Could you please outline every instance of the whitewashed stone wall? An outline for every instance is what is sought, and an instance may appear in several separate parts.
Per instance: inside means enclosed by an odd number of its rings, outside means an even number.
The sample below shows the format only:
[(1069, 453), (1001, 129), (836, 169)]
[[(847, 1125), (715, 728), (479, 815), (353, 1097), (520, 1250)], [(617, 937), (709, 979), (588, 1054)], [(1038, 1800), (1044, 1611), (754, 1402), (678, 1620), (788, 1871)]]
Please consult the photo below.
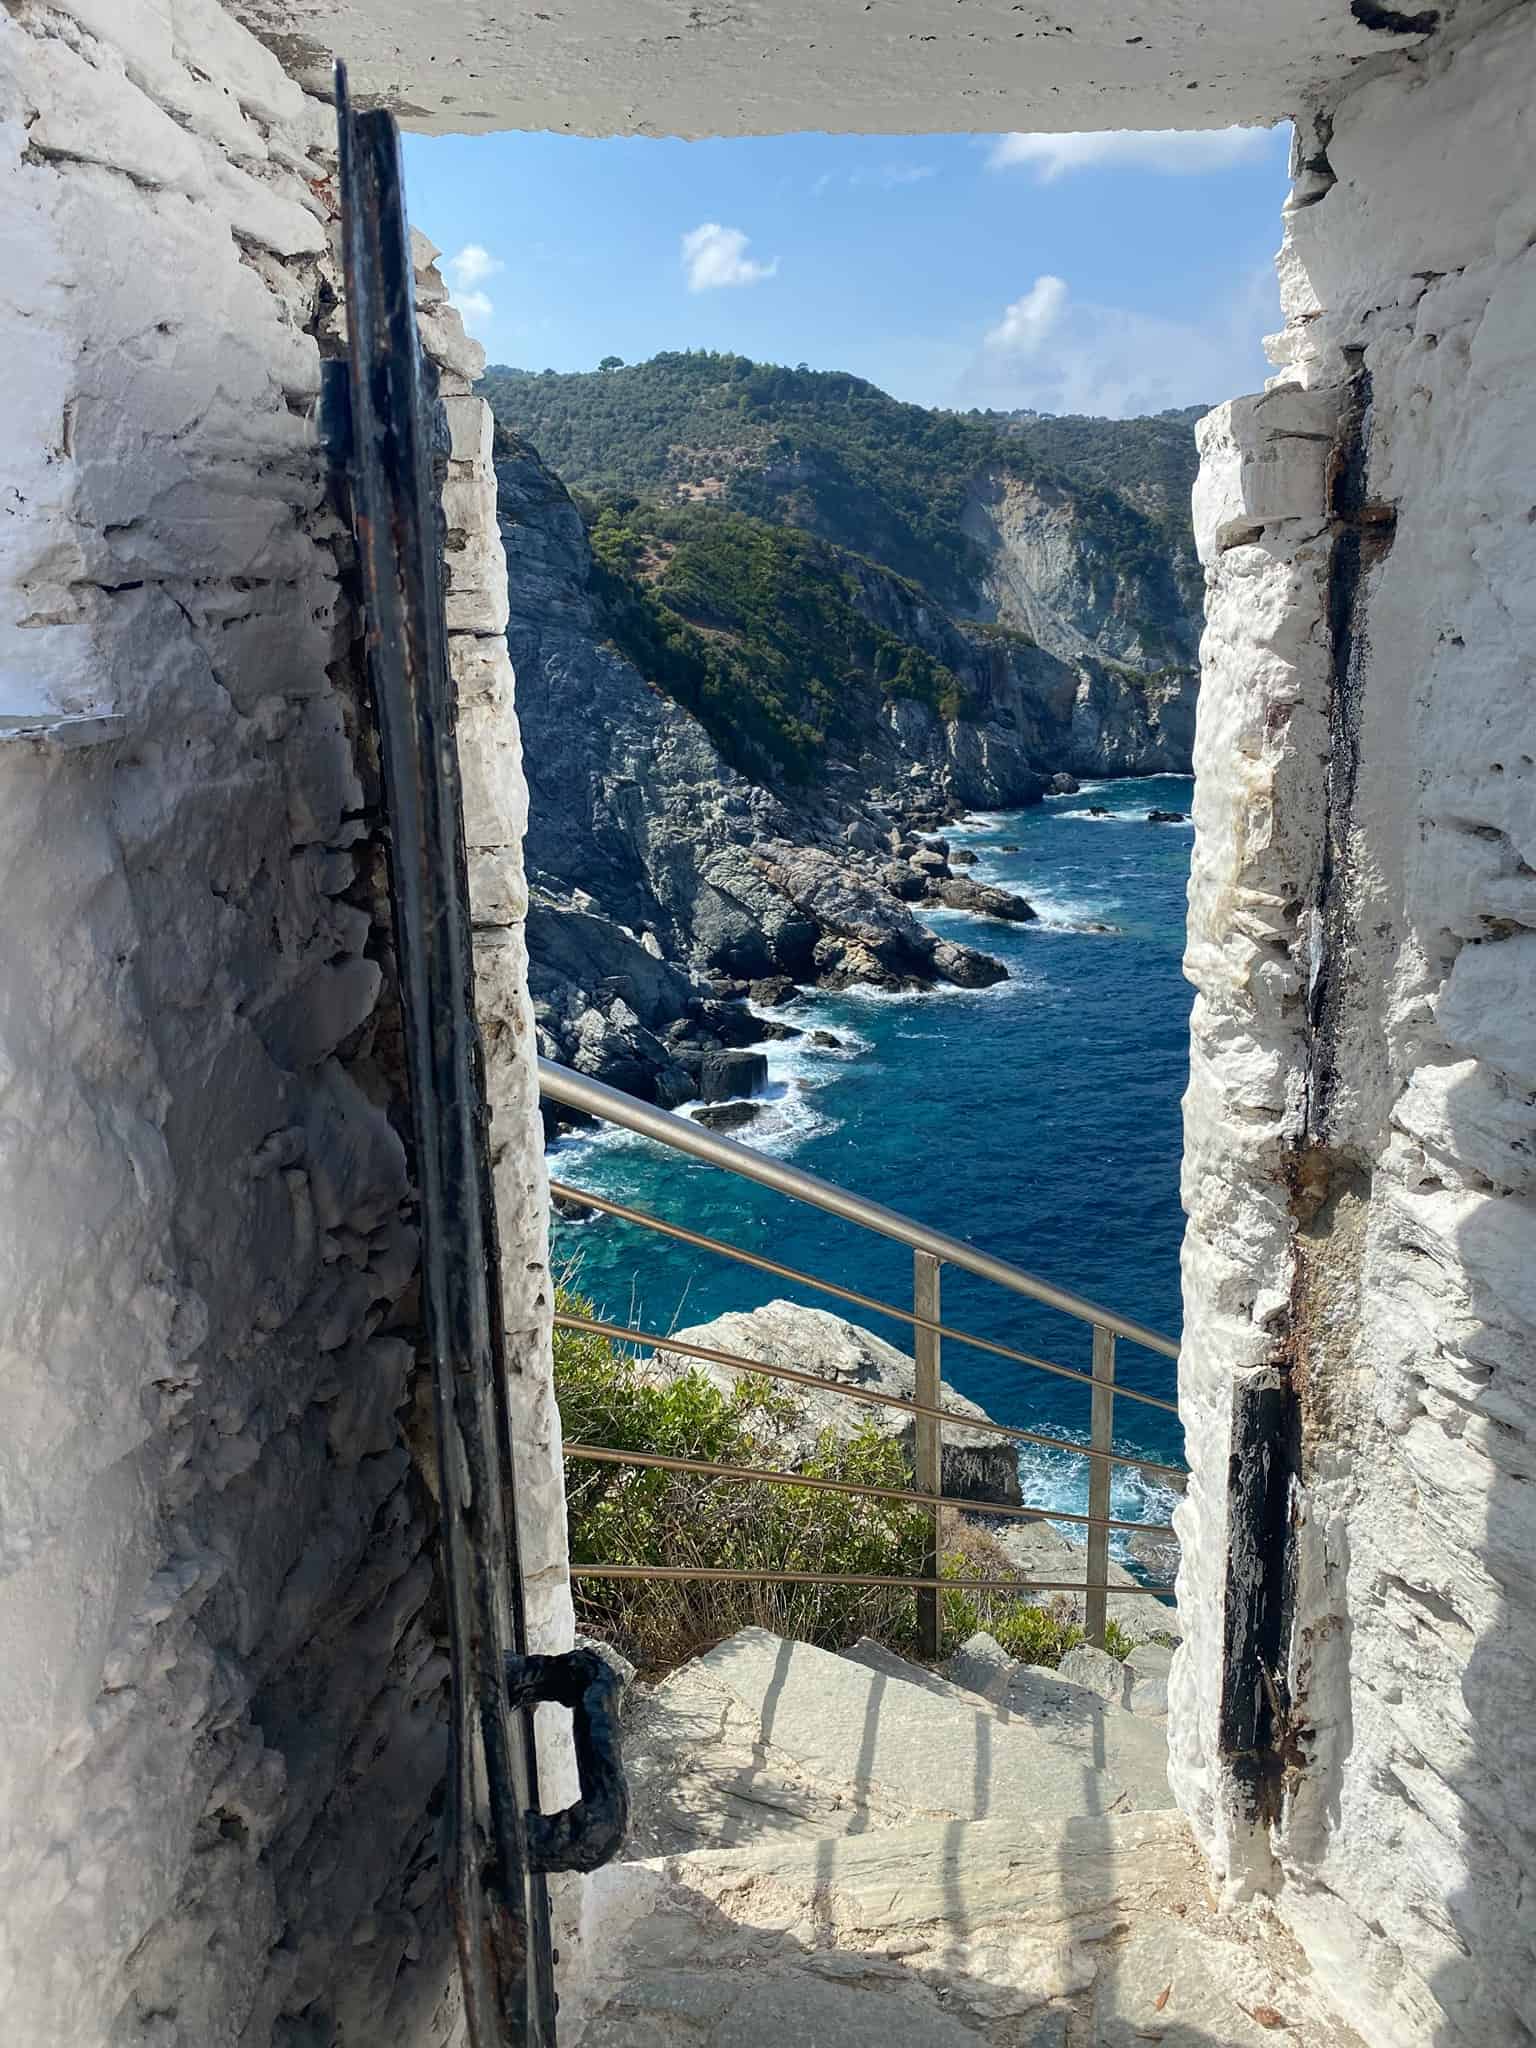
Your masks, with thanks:
[[(1529, 1883), (1536, 1847), (1536, 1472), (1536, 189), (1536, 32), (1518, 7), (1478, 35), (1377, 76), (1302, 130), (1281, 268), (1288, 322), (1271, 391), (1221, 408), (1204, 423), (1196, 518), (1209, 584), (1188, 970), (1198, 990), (1186, 1117), (1186, 1323), (1180, 1385), (1195, 1476), (1180, 1521), (1186, 1648), (1174, 1668), (1175, 1787), (1233, 1890), (1269, 1890), (1369, 2042), (1513, 2044), (1536, 2037), (1536, 1938)], [(1274, 1660), (1233, 1692), (1232, 1646), (1246, 1631)]]
[[(432, 1498), (411, 1453), (422, 1396), (398, 1041), (348, 538), (328, 507), (314, 424), (321, 352), (337, 346), (332, 115), (211, 0), (18, 0), (0, 14), (0, 403), (0, 960), (0, 2036), (31, 2048), (254, 2048), (443, 2041), (453, 2032), (452, 1962), (435, 1850), (446, 1675), (433, 1596)], [(548, 1291), (518, 943), (520, 792), (497, 616), (500, 569), (468, 348), (443, 308), (426, 319), (453, 413), (456, 458), (448, 482), (455, 668), (465, 692), (476, 884), (514, 1362), (520, 1366), (537, 1619), (549, 1648), (569, 1629), (545, 1370)]]

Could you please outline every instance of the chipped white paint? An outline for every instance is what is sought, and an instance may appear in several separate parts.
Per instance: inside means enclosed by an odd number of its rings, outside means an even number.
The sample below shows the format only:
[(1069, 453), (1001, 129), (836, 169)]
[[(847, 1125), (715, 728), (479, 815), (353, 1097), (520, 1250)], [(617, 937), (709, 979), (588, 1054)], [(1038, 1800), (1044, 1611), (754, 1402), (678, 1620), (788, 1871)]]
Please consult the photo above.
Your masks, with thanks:
[(1020, 6), (1017, 0), (667, 0), (554, 0), (533, 8), (518, 0), (466, 0), (429, 14), (417, 0), (235, 0), (233, 11), (265, 35), (304, 82), (323, 87), (332, 49), (346, 56), (357, 89), (384, 97), (409, 127), (464, 133), (519, 127), (576, 133), (704, 135), (814, 129), (892, 133), (1198, 127), (1270, 121), (1348, 77), (1354, 67), (1423, 42), (1418, 9), (1380, 9), (1381, 26), (1368, 26), (1346, 1), (1135, 0), (1110, 8)]
[[(1231, 1888), (1271, 1891), (1372, 2043), (1448, 2047), (1536, 2033), (1527, 1911), (1536, 1530), (1524, 1457), (1532, 1424), (1536, 816), (1531, 745), (1533, 345), (1532, 44), (1528, 13), (1462, 5), (1437, 36), (1363, 24), (1349, 6), (1169, 0), (1067, 22), (989, 0), (938, 13), (927, 0), (509, 5), (240, 0), (267, 48), (212, 0), (13, 0), (0, 15), (0, 376), (8, 434), (0, 502), (0, 937), (0, 1374), (0, 2011), (27, 2048), (445, 2041), (455, 2019), (429, 1804), (441, 1771), (443, 1659), (429, 1628), (431, 1513), (404, 1426), (422, 1392), (406, 1308), (415, 1257), (388, 1034), (377, 1030), (387, 944), (344, 536), (326, 504), (312, 421), (322, 346), (335, 346), (331, 110), (311, 94), (334, 36), (369, 90), (427, 129), (523, 124), (610, 132), (1182, 126), (1309, 112), (1286, 248), (1282, 384), (1207, 421), (1197, 514), (1211, 581), (1189, 965), (1198, 987), (1187, 1125), (1185, 1629), (1171, 1692), (1179, 1796)], [(532, 1614), (546, 1647), (569, 1631), (556, 1420), (548, 1392), (547, 1218), (521, 943), (523, 804), (479, 363), (422, 248), (423, 327), (450, 409), (449, 586)], [(1290, 1686), (1311, 1760), (1270, 1825), (1238, 1794), (1218, 1741), (1232, 1387), (1298, 1355), (1310, 1371)], [(1328, 458), (1344, 409), (1350, 349), (1373, 377), (1367, 491), (1397, 513), (1391, 549), (1366, 578), (1360, 768), (1339, 889), (1321, 889), (1330, 742)], [(1285, 1171), (1307, 1128), (1310, 977), (1341, 917), (1347, 934), (1320, 1211), (1299, 1211)], [(556, 1729), (548, 1798), (570, 1794)]]
[[(28, 0), (0, 15), (0, 228), (8, 266), (0, 349), (7, 429), (0, 541), (0, 952), (0, 1384), (0, 2033), (29, 2048), (448, 2040), (455, 2012), (433, 1807), (443, 1768), (446, 1664), (432, 1624), (433, 1524), (411, 1419), (423, 1396), (410, 1303), (416, 1255), (390, 1032), (377, 1033), (388, 928), (357, 656), (359, 622), (341, 595), (351, 545), (327, 503), (314, 419), (322, 345), (334, 347), (333, 118), (211, 0)], [(556, 1648), (570, 1632), (548, 1357), (543, 1193), (520, 957), (522, 799), (483, 408), (466, 394), (479, 355), (441, 304), (423, 318), (454, 412), (452, 652), (465, 708), (486, 1036), (537, 1639)], [(571, 1796), (557, 1753), (551, 1796)]]
[[(1536, 1843), (1528, 1701), (1536, 1681), (1536, 1490), (1528, 1453), (1536, 1412), (1536, 880), (1536, 754), (1532, 662), (1536, 636), (1536, 206), (1529, 180), (1536, 49), (1529, 16), (1517, 9), (1473, 41), (1344, 98), (1321, 138), (1334, 179), (1303, 170), (1281, 260), (1290, 325), (1276, 352), (1286, 382), (1207, 421), (1197, 505), (1210, 582), (1188, 966), (1198, 994), (1186, 1123), (1186, 1320), (1181, 1388), (1195, 1476), (1180, 1516), (1186, 1642), (1174, 1679), (1175, 1781), (1208, 1849), (1233, 1887), (1269, 1889), (1361, 2031), (1380, 2044), (1515, 2042), (1536, 2029), (1536, 1948), (1523, 1902)], [(1299, 1581), (1287, 1673), (1307, 1768), (1291, 1773), (1273, 1825), (1252, 1824), (1217, 1741), (1233, 1385), (1282, 1358), (1302, 1377), (1303, 1467), (1293, 1499)], [(1340, 408), (1355, 363), (1371, 376), (1365, 493), (1397, 516), (1391, 545), (1361, 587), (1358, 776), (1335, 872), (1321, 903), (1331, 669), (1326, 606), (1329, 524), (1316, 434)], [(1308, 976), (1331, 948), (1342, 983), (1322, 1128), (1305, 1006)]]

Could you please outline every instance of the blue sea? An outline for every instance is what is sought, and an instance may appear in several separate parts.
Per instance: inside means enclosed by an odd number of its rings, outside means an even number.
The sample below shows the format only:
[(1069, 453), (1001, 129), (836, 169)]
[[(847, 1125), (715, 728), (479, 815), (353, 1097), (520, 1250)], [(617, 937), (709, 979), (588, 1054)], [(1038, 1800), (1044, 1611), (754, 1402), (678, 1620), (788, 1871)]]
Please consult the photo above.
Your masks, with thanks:
[[(1180, 972), (1192, 826), (1146, 823), (1148, 809), (1190, 810), (1190, 780), (1160, 777), (1096, 783), (1018, 813), (975, 815), (944, 830), (950, 844), (977, 852), (970, 874), (1027, 896), (1040, 921), (1021, 928), (946, 910), (924, 913), (933, 928), (1003, 959), (1012, 978), (984, 991), (819, 996), (772, 1015), (837, 1033), (847, 1044), (835, 1053), (799, 1040), (768, 1044), (769, 1103), (743, 1136), (752, 1144), (921, 1219), (1176, 1338), (1180, 1330), (1178, 1177), (1191, 993)], [(549, 1162), (555, 1176), (886, 1300), (911, 1303), (911, 1254), (822, 1214), (626, 1135), (561, 1139)], [(847, 1315), (907, 1349), (911, 1334), (894, 1324), (607, 1218), (557, 1226), (556, 1258), (610, 1319), (661, 1333), (783, 1295)], [(1087, 1438), (1087, 1389), (946, 1341), (944, 1377), (1001, 1421), (1079, 1441)], [(943, 1278), (944, 1322), (1085, 1370), (1090, 1334), (1074, 1320), (946, 1267)], [(1025, 1500), (1079, 1511), (1086, 1503), (1086, 1460), (1022, 1446)], [(1117, 1402), (1117, 1449), (1172, 1465), (1184, 1462), (1177, 1417), (1133, 1402)], [(1113, 1512), (1133, 1519), (1166, 1520), (1173, 1496), (1143, 1474), (1117, 1467)], [(1173, 1398), (1174, 1362), (1121, 1341), (1119, 1383)]]

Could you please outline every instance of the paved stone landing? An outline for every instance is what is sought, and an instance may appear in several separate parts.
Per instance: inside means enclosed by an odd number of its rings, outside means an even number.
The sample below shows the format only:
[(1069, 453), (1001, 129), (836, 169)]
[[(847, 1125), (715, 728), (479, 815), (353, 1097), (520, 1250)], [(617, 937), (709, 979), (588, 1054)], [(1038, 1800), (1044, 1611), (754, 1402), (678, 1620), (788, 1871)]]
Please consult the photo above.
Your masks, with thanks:
[(567, 1989), (561, 2039), (572, 2048), (1064, 2048), (1274, 2048), (1360, 2048), (1321, 2006), (1295, 1948), (1277, 1931), (1216, 1914), (1190, 1833), (1166, 1795), (1162, 1728), (1069, 1685), (1031, 1712), (996, 1706), (869, 1643), (844, 1658), (747, 1630), (638, 1699), (629, 1719), (639, 1858), (598, 1873), (587, 1891), (588, 1975)]

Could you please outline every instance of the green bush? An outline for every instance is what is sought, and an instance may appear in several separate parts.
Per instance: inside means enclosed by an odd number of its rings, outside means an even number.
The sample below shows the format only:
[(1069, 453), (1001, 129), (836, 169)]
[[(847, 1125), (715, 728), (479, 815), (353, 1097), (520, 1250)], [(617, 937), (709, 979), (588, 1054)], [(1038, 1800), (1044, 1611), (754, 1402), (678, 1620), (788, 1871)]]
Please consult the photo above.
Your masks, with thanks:
[[(805, 1488), (571, 1459), (564, 1465), (572, 1564), (687, 1565), (759, 1572), (798, 1570), (894, 1578), (922, 1575), (927, 1517), (904, 1503)], [(565, 1439), (618, 1449), (744, 1467), (786, 1469), (785, 1438), (802, 1413), (798, 1402), (770, 1379), (745, 1376), (727, 1393), (697, 1370), (663, 1382), (650, 1379), (634, 1356), (600, 1335), (562, 1329), (554, 1335), (555, 1382)], [(582, 1627), (613, 1643), (647, 1673), (665, 1672), (748, 1624), (835, 1649), (867, 1634), (908, 1657), (916, 1650), (915, 1602), (912, 1593), (878, 1587), (578, 1578), (573, 1588)], [(1052, 1666), (1082, 1635), (1060, 1606), (1045, 1610), (1019, 1598), (946, 1592), (942, 1607), (946, 1651), (983, 1626), (1015, 1657)], [(809, 1475), (901, 1489), (913, 1484), (904, 1449), (867, 1420), (851, 1437), (824, 1432), (796, 1469)], [(999, 1576), (996, 1546), (946, 1513), (944, 1574), (951, 1577)], [(571, 1313), (592, 1316), (591, 1303), (562, 1288), (558, 1305)], [(1113, 1655), (1126, 1654), (1124, 1640), (1110, 1644)]]

